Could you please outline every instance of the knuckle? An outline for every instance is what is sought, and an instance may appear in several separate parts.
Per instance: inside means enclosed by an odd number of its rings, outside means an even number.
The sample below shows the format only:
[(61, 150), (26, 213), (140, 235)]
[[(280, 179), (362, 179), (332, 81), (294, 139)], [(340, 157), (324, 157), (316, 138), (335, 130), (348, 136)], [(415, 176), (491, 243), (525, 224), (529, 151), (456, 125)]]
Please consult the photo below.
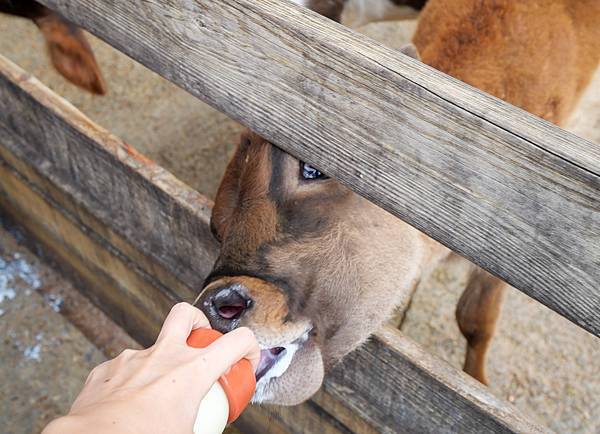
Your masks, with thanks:
[(178, 312), (183, 312), (188, 311), (192, 309), (192, 307), (189, 303), (183, 302), (178, 302), (180, 303), (177, 303), (171, 308), (171, 312), (175, 313)]
[(236, 331), (239, 337), (245, 340), (249, 340), (253, 341), (257, 340), (254, 334), (249, 327), (241, 327), (237, 329), (236, 330)]
[(102, 363), (98, 365), (92, 369), (88, 376), (88, 381), (91, 380), (96, 377), (102, 372), (106, 369), (110, 362), (110, 360)]
[(128, 348), (129, 349), (125, 349), (119, 354), (118, 358), (123, 359), (128, 359), (130, 358), (137, 353), (137, 350), (130, 349)]

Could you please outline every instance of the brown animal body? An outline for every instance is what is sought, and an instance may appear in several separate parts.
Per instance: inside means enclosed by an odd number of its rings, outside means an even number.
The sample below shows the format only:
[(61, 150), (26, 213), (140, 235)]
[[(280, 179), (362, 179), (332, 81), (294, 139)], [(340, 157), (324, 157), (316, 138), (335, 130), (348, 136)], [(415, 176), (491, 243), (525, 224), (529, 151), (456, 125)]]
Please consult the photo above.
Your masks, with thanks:
[[(390, 316), (395, 306), (406, 307), (419, 280), (450, 252), (441, 245), (253, 133), (246, 133), (226, 171), (216, 197), (212, 218), (213, 231), (221, 244), (220, 255), (197, 301), (215, 328), (225, 332), (241, 325), (253, 328), (263, 349), (255, 401), (294, 404), (309, 398), (319, 388), (325, 372), (363, 341)], [(414, 42), (424, 62), (555, 123), (565, 121), (597, 65), (600, 54), (600, 2), (593, 0), (457, 0), (450, 6), (445, 0), (430, 0), (422, 13)], [(455, 311), (459, 327), (467, 339), (466, 372), (485, 382), (485, 355), (498, 316), (504, 288), (503, 282), (471, 264), (472, 275)]]
[(342, 17), (342, 13), (348, 8), (351, 12), (352, 18), (351, 22), (345, 23), (352, 27), (356, 27), (362, 24), (375, 21), (408, 18), (414, 16), (417, 11), (423, 8), (427, 0), (291, 0), (300, 5), (305, 6), (327, 17), (336, 21), (340, 21)]
[(600, 46), (600, 2), (596, 0), (533, 0), (522, 2), (510, 0), (457, 1), (445, 9), (438, 7), (434, 1), (423, 10), (418, 28), (413, 41), (419, 51), (423, 62), (456, 78), (559, 125), (563, 123), (574, 108), (597, 66)]
[(18, 16), (32, 20), (38, 27), (46, 40), (48, 51), (54, 67), (68, 80), (74, 84), (92, 93), (102, 95), (106, 93), (106, 87), (93, 53), (82, 31), (59, 15), (33, 0), (0, 0), (0, 12)]

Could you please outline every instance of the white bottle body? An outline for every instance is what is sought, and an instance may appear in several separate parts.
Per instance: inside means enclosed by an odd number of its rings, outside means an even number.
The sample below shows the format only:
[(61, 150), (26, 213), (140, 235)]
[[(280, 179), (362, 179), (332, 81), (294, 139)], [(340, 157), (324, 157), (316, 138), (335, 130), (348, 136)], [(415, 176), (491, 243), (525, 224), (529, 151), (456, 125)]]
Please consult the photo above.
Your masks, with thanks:
[(229, 403), (225, 392), (217, 380), (213, 385), (201, 402), (199, 407), (193, 429), (194, 434), (221, 434), (225, 429), (229, 415)]

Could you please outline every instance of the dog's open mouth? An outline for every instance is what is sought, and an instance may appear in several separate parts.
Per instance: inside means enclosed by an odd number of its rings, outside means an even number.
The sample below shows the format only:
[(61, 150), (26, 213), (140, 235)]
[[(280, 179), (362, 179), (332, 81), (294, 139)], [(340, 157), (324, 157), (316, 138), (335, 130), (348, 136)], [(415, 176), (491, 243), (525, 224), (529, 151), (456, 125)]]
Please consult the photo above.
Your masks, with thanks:
[(256, 372), (256, 381), (264, 384), (273, 378), (279, 377), (284, 374), (289, 367), (295, 354), (308, 338), (308, 331), (297, 339), (290, 343), (274, 347), (261, 349), (261, 357)]
[(256, 378), (257, 382), (276, 364), (286, 351), (286, 348), (282, 347), (273, 347), (275, 348), (263, 349), (261, 351), (259, 364), (256, 371)]

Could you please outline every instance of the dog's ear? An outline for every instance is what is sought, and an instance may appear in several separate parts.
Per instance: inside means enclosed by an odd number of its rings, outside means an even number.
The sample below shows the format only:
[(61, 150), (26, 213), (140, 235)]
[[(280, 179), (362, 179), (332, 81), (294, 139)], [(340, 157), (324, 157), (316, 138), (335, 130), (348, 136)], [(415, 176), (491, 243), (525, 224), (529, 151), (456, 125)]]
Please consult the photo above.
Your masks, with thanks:
[(404, 54), (415, 59), (420, 60), (421, 60), (420, 56), (417, 49), (415, 45), (411, 43), (409, 43), (402, 46), (399, 51)]
[(242, 164), (240, 160), (244, 150), (250, 145), (252, 134), (248, 129), (241, 134), (239, 145), (227, 166), (217, 191), (212, 211), (210, 224), (211, 230), (216, 239), (220, 242), (223, 238), (238, 202), (241, 171), (240, 166)]
[(89, 44), (81, 30), (55, 13), (50, 13), (42, 17), (33, 19), (46, 39), (49, 54), (52, 62), (57, 71), (72, 83), (95, 94), (102, 95), (106, 93), (106, 87), (93, 53)]

